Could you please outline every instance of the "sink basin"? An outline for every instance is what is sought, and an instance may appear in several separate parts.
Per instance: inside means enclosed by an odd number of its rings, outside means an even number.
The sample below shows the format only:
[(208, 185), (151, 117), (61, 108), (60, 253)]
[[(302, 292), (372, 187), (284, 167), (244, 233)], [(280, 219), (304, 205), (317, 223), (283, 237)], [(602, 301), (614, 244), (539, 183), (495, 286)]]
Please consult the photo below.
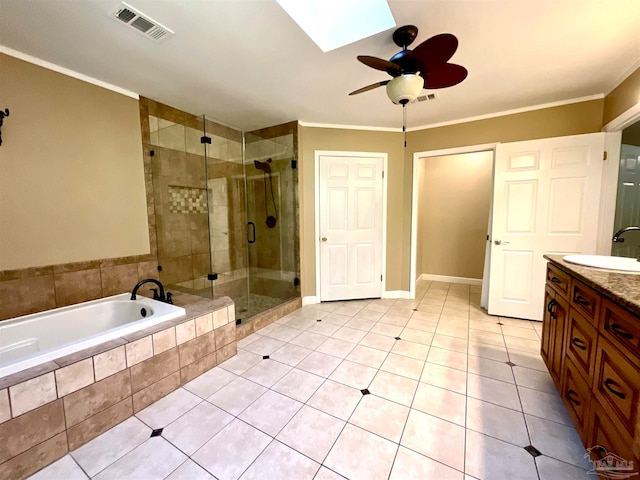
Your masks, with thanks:
[(569, 255), (562, 257), (565, 261), (579, 265), (604, 269), (640, 273), (640, 262), (634, 258), (596, 255)]

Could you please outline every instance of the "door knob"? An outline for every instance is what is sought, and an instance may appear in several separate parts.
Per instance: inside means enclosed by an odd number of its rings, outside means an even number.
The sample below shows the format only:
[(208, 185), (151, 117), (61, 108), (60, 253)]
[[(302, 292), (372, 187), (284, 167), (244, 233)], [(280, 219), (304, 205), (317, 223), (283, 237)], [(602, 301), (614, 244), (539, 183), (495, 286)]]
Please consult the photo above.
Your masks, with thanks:
[(326, 242), (327, 241), (327, 237), (322, 237), (322, 242)]
[(494, 240), (494, 244), (497, 245), (505, 245), (511, 243), (507, 241), (495, 240)]

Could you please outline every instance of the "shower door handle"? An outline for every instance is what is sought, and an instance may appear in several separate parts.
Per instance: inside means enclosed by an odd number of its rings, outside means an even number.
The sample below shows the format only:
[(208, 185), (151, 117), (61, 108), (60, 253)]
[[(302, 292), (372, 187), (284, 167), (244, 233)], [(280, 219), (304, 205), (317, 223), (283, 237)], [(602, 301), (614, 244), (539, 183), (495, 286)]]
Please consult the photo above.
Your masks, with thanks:
[[(248, 222), (247, 225), (246, 230), (247, 240), (249, 244), (251, 244), (255, 243), (256, 239), (256, 232), (255, 223), (251, 222)], [(251, 230), (251, 237), (250, 234), (250, 228)]]

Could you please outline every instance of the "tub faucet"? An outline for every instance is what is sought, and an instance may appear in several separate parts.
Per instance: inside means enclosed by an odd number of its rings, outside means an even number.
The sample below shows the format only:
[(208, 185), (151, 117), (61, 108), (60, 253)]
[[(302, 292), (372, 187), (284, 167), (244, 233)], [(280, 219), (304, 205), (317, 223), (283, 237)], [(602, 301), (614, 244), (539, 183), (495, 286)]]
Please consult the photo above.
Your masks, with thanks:
[[(640, 231), (640, 227), (634, 226), (628, 226), (617, 231), (614, 235), (612, 239), (613, 242), (618, 243), (623, 243), (625, 239), (620, 237), (625, 233), (629, 231)], [(640, 262), (640, 256), (636, 259)]]
[(138, 291), (144, 284), (148, 283), (152, 283), (156, 284), (159, 288), (152, 288), (153, 294), (153, 299), (163, 302), (173, 304), (171, 292), (167, 292), (165, 296), (164, 288), (161, 282), (153, 278), (149, 278), (139, 281), (133, 289), (130, 300), (136, 300), (136, 296)]

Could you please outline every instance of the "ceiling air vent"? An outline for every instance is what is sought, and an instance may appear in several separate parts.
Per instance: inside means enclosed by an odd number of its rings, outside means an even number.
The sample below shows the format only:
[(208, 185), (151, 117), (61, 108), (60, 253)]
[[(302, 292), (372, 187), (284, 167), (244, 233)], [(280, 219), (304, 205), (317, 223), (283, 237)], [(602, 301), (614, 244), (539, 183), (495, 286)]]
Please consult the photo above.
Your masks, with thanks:
[(425, 95), (422, 95), (416, 98), (416, 99), (413, 103), (417, 102), (432, 101), (437, 99), (438, 98), (438, 94), (436, 92), (432, 92)]
[(111, 17), (127, 25), (146, 36), (158, 42), (159, 42), (175, 34), (174, 32), (153, 19), (137, 10), (123, 1), (118, 8), (112, 12)]

